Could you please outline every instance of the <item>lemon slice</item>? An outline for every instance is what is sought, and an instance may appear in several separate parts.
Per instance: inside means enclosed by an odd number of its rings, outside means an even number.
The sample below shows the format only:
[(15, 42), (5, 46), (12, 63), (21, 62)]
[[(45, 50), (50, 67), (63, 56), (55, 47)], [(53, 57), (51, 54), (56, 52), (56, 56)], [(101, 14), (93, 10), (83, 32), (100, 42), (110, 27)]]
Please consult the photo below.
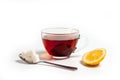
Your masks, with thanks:
[(97, 48), (99, 49), (96, 49), (84, 54), (82, 57), (82, 62), (88, 65), (94, 66), (99, 64), (104, 58), (106, 55), (106, 49), (102, 48)]

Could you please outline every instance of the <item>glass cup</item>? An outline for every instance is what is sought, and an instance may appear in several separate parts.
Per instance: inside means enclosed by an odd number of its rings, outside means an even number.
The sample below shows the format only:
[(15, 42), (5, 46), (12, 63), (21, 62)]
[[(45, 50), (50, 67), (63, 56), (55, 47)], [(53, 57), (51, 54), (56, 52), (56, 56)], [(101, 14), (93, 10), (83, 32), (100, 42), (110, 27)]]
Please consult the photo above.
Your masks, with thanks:
[(59, 59), (68, 58), (71, 54), (72, 53), (75, 51), (77, 42), (78, 42), (78, 40), (80, 37), (79, 30), (75, 29), (67, 28), (46, 28), (48, 29), (43, 29), (41, 32), (42, 39), (44, 46), (48, 53), (50, 55), (54, 58)]

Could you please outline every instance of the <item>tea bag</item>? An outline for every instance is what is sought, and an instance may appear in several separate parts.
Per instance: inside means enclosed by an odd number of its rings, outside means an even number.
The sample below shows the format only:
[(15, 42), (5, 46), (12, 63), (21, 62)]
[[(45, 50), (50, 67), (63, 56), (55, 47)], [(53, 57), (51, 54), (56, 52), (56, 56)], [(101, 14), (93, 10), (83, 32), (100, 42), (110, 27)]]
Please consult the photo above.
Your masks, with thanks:
[(55, 54), (53, 55), (56, 56), (68, 56), (72, 53), (74, 49), (71, 49), (71, 45), (63, 44), (58, 44), (60, 45), (56, 45), (52, 50), (51, 48), (51, 53)]

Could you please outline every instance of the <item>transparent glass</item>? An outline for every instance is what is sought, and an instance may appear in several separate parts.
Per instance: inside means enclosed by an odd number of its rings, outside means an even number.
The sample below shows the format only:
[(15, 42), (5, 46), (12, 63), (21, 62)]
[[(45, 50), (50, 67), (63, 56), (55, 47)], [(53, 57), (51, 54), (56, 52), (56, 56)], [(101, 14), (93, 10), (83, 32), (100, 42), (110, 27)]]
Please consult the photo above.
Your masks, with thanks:
[(44, 46), (47, 51), (49, 55), (53, 56), (55, 58), (59, 59), (64, 58), (68, 58), (71, 54), (72, 53), (75, 51), (77, 42), (78, 42), (78, 40), (80, 37), (79, 30), (71, 28), (46, 28), (48, 29), (43, 29), (41, 32), (42, 39)]

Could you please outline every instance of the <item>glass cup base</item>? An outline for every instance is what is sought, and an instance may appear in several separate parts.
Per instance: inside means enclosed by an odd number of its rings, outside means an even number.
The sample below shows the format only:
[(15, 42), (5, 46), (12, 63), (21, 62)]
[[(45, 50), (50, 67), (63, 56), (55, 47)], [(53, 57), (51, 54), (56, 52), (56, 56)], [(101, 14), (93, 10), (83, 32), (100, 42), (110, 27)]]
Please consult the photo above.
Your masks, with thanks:
[(53, 59), (60, 60), (69, 58), (71, 56), (64, 56), (62, 57), (52, 56)]

